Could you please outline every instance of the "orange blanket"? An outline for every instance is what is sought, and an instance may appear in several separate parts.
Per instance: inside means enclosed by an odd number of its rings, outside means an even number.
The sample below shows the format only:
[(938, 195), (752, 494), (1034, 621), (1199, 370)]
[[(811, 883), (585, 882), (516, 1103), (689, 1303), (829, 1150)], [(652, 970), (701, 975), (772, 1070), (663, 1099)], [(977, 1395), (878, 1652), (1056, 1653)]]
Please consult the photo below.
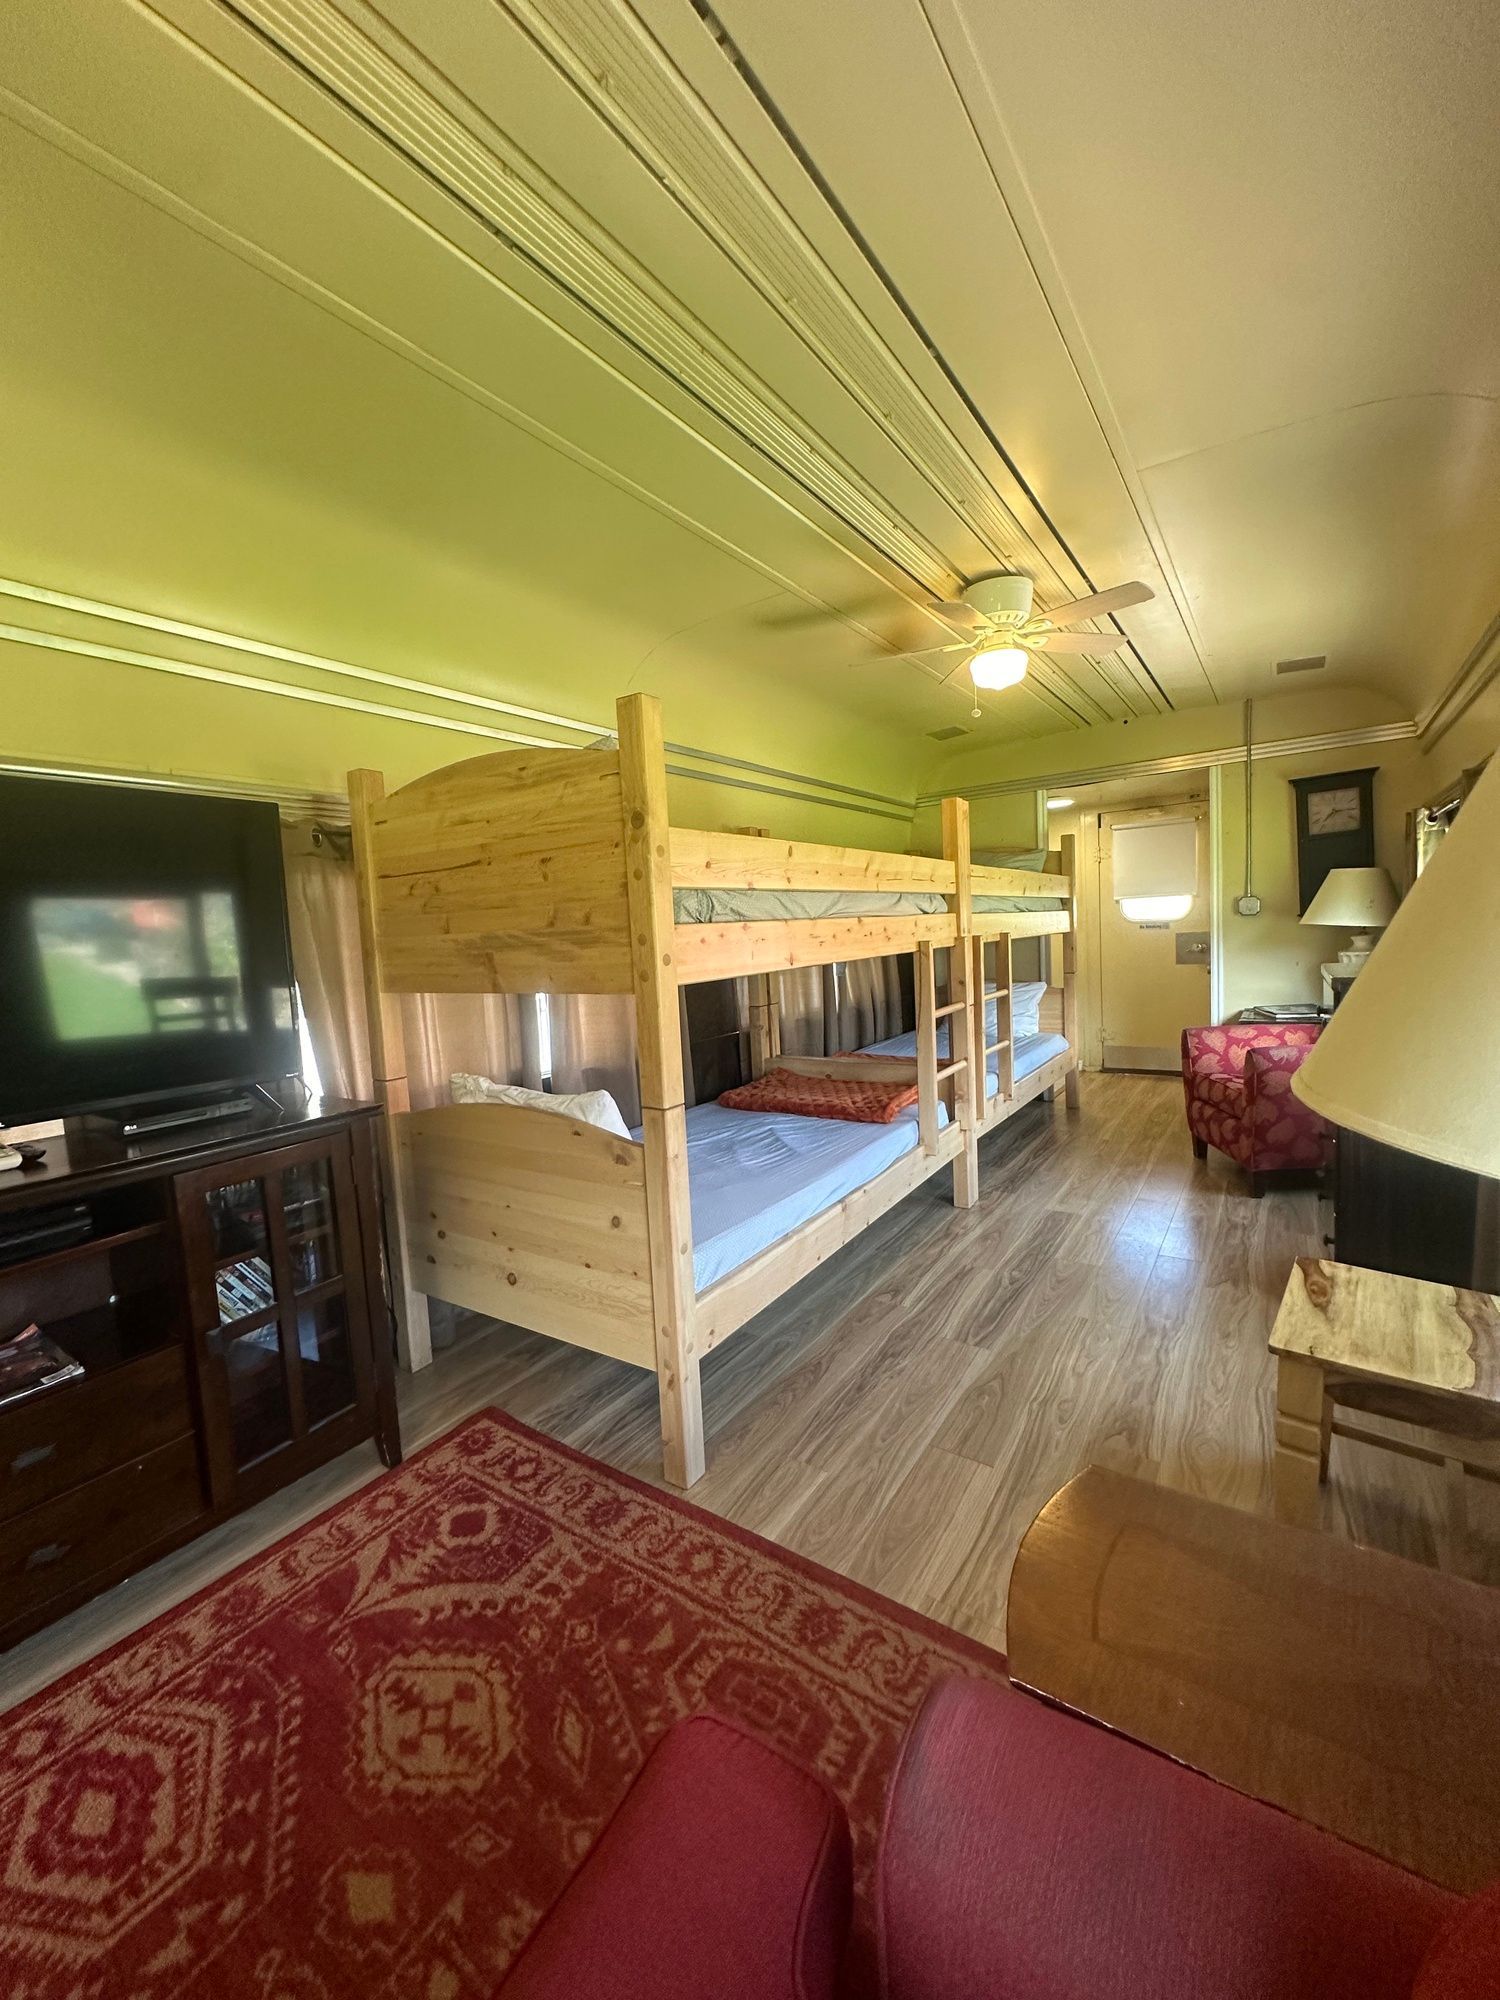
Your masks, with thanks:
[(828, 1077), (808, 1077), (775, 1067), (759, 1080), (724, 1092), (717, 1102), (730, 1109), (783, 1113), (847, 1121), (888, 1124), (919, 1100), (917, 1084), (900, 1082), (885, 1083)]

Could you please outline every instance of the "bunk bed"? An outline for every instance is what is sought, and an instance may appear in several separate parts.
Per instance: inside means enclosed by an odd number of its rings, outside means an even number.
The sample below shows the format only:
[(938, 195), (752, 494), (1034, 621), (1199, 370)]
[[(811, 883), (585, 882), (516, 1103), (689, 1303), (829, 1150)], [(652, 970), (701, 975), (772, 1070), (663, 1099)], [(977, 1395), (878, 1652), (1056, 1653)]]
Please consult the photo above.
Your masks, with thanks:
[[(374, 1077), (387, 1114), (392, 1189), (390, 1255), (403, 1363), (418, 1368), (430, 1358), (426, 1301), (436, 1298), (654, 1370), (658, 1378), (665, 1478), (686, 1487), (705, 1469), (699, 1367), (707, 1354), (931, 1175), (951, 1163), (956, 1206), (975, 1201), (986, 1092), (975, 1088), (985, 1016), (971, 981), (984, 972), (976, 921), (996, 936), (1069, 931), (1072, 880), (1005, 869), (970, 871), (966, 801), (943, 802), (941, 858), (869, 852), (671, 826), (659, 704), (636, 694), (617, 703), (617, 749), (515, 751), (463, 760), (386, 794), (378, 772), (352, 772), (350, 791)], [(633, 1139), (545, 1110), (497, 1103), (410, 1109), (399, 998), (404, 993), (625, 993), (634, 997), (643, 1123)], [(918, 1092), (913, 1112), (886, 1126), (761, 1113), (752, 1131), (747, 1114), (685, 1105), (678, 993), (682, 984), (739, 977), (748, 980), (750, 1068), (842, 1079), (908, 1077)], [(785, 970), (900, 953), (916, 958), (917, 1027), (912, 1058), (780, 1056), (775, 977)], [(975, 918), (971, 878), (1006, 904)], [(937, 988), (939, 953), (947, 953), (947, 990)]]

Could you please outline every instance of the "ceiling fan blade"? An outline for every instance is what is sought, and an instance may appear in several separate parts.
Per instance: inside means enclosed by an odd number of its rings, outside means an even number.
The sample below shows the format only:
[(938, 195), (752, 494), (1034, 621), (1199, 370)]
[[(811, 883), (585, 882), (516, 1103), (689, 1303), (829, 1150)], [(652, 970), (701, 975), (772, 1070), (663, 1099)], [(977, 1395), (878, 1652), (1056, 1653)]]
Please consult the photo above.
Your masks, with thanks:
[(945, 687), (950, 685), (967, 669), (972, 653), (966, 651), (966, 657), (957, 662), (949, 672), (941, 678), (939, 685)]
[(930, 607), (933, 611), (955, 623), (974, 628), (984, 625), (985, 621), (981, 613), (973, 606), (962, 600), (936, 600)]
[(1144, 582), (1132, 581), (1101, 592), (1088, 595), (1057, 606), (1045, 613), (1055, 626), (1075, 623), (1084, 619), (1100, 617), (1154, 598), (1155, 592)]
[(1044, 634), (1032, 642), (1037, 649), (1047, 653), (1074, 653), (1100, 656), (1119, 651), (1128, 643), (1126, 636), (1118, 633), (1072, 632), (1051, 631)]

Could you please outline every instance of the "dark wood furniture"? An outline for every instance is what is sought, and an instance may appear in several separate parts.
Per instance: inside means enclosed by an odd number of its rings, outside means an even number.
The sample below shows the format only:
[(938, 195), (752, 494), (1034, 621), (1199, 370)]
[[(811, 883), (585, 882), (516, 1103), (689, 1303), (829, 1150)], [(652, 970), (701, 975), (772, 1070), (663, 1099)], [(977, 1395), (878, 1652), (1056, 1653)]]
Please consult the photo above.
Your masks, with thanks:
[[(44, 1165), (0, 1178), (0, 1340), (35, 1321), (86, 1373), (0, 1407), (0, 1648), (10, 1644), (315, 1466), (371, 1438), (388, 1466), (400, 1460), (390, 1320), (382, 1283), (375, 1108), (326, 1100), (292, 1113), (266, 1113), (132, 1145), (77, 1134), (48, 1141)], [(71, 1210), (79, 1239), (18, 1256), (14, 1232)]]
[(1093, 1467), (1055, 1495), (1024, 1538), (1014, 1563), (1007, 1607), (1011, 1681), (1455, 1890), (1470, 1891), (1500, 1875), (1500, 1737), (1493, 1726), (1500, 1671), (1500, 1593), (1327, 1535), (1275, 1522)]
[(1493, 1181), (1341, 1129), (1336, 1134), (1333, 1174), (1334, 1228), (1332, 1252), (1336, 1261), (1490, 1293), (1500, 1292), (1500, 1187)]

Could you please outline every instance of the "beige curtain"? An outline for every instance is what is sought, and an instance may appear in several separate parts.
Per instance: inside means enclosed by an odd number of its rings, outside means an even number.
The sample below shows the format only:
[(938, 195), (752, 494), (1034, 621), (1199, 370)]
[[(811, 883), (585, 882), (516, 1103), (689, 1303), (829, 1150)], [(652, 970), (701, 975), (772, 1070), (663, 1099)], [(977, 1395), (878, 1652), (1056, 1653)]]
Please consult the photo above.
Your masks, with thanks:
[(372, 1089), (353, 866), (334, 846), (335, 836), (322, 834), (310, 824), (283, 827), (283, 846), (294, 971), (320, 1076), (328, 1094), (354, 1100), (369, 1098)]
[(890, 957), (842, 963), (837, 967), (837, 1047), (842, 1050), (855, 1050), (902, 1032), (902, 999), (898, 959)]
[(634, 1002), (630, 996), (617, 994), (549, 996), (552, 1088), (563, 1094), (603, 1088), (613, 1096), (628, 1126), (640, 1123), (640, 1097), (637, 1071)]
[[(294, 969), (322, 1082), (329, 1095), (368, 1099), (373, 1090), (366, 1024), (355, 879), (345, 835), (303, 824), (284, 829), (284, 848)], [(456, 1071), (472, 1071), (501, 1081), (541, 1087), (535, 997), (508, 995), (406, 995), (401, 1004), (412, 1106), (420, 1110), (448, 1100), (450, 1076)]]
[(787, 1055), (822, 1055), (837, 1052), (839, 1047), (837, 996), (833, 966), (813, 966), (780, 973), (778, 983), (778, 1004), (781, 1049)]

